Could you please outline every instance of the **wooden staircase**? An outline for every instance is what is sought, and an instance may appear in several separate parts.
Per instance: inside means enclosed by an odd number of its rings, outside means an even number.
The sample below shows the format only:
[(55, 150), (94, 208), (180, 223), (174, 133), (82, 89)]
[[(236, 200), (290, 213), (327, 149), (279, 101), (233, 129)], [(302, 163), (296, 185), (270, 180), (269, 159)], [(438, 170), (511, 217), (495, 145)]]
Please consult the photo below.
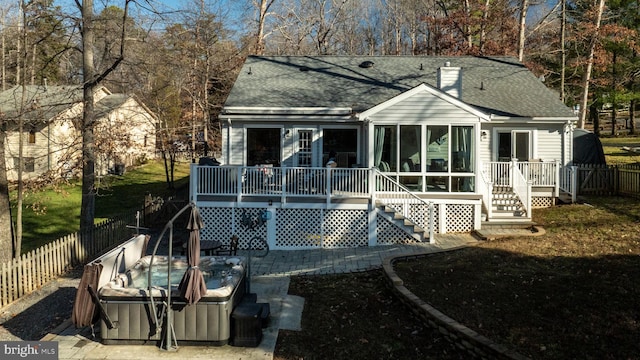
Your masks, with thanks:
[(525, 208), (521, 200), (510, 186), (498, 185), (494, 185), (492, 192), (492, 200), (491, 204), (492, 210), (492, 215), (489, 221), (530, 221), (531, 219), (526, 216)]
[(420, 226), (416, 224), (391, 207), (380, 203), (379, 202), (376, 206), (380, 215), (387, 219), (399, 228), (403, 230), (406, 234), (410, 236), (419, 242), (429, 242), (429, 234)]

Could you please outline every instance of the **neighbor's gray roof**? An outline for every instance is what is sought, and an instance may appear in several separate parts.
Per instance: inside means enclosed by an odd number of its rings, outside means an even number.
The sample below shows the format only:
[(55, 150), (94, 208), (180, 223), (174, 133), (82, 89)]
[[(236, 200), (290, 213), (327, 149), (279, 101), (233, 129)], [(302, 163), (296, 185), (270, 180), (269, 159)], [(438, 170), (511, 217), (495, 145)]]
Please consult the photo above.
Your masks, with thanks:
[(108, 115), (112, 110), (116, 109), (124, 104), (131, 96), (124, 94), (110, 94), (99, 100), (95, 105), (96, 116), (100, 117)]
[[(75, 86), (43, 86), (29, 85), (25, 87), (24, 106), (23, 116), (25, 120), (37, 120), (44, 121), (49, 120), (56, 115), (72, 106), (74, 104), (82, 101), (83, 92), (81, 87)], [(0, 113), (4, 115), (5, 119), (16, 119), (20, 112), (21, 100), (23, 95), (22, 86), (15, 86), (5, 91), (0, 92)]]
[[(423, 83), (436, 87), (437, 69), (449, 61), (451, 67), (462, 67), (462, 101), (489, 114), (504, 116), (575, 118), (573, 112), (560, 101), (558, 94), (548, 88), (523, 65), (512, 57), (435, 57), (413, 56), (249, 56), (246, 61), (225, 103), (225, 107), (280, 107), (289, 108), (304, 107), (351, 108), (357, 112), (361, 112), (392, 98)], [(370, 61), (375, 64), (369, 68), (358, 67), (363, 61)]]

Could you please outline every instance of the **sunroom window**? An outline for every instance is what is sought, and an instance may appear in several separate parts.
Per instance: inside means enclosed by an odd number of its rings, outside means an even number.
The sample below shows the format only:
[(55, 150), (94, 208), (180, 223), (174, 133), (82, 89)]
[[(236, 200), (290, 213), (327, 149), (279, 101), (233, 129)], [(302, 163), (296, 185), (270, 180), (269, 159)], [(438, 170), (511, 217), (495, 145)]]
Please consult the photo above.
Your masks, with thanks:
[(438, 192), (473, 192), (475, 188), (475, 176), (474, 172), (475, 160), (475, 138), (474, 126), (431, 125), (375, 125), (374, 130), (374, 165), (382, 172), (392, 177), (411, 190), (415, 191)]

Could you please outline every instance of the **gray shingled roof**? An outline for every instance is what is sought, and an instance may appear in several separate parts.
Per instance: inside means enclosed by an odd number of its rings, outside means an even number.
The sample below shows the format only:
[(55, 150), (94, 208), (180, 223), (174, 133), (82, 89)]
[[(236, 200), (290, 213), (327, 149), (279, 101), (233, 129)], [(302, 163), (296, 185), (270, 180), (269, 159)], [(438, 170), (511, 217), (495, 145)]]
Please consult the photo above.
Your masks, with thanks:
[(107, 116), (111, 111), (116, 109), (124, 104), (131, 96), (124, 94), (110, 94), (99, 100), (95, 105), (96, 117), (100, 117)]
[[(351, 108), (357, 112), (361, 112), (392, 98), (423, 83), (436, 87), (436, 76), (438, 68), (449, 62), (451, 67), (462, 67), (462, 101), (487, 113), (496, 115), (553, 118), (558, 117), (575, 118), (573, 112), (560, 101), (558, 94), (549, 89), (522, 64), (510, 57), (438, 57), (402, 56), (250, 56), (246, 61), (225, 103), (225, 107), (282, 107), (287, 108), (304, 107)], [(369, 68), (358, 67), (363, 61), (370, 61), (375, 64)]]
[[(25, 96), (23, 116), (25, 120), (32, 121), (30, 120), (44, 121), (49, 120), (62, 111), (67, 109), (74, 104), (82, 101), (82, 88), (77, 86), (40, 86), (30, 85), (25, 87)], [(0, 93), (0, 112), (4, 115), (6, 119), (14, 119), (18, 117), (22, 95), (22, 86), (16, 86)]]

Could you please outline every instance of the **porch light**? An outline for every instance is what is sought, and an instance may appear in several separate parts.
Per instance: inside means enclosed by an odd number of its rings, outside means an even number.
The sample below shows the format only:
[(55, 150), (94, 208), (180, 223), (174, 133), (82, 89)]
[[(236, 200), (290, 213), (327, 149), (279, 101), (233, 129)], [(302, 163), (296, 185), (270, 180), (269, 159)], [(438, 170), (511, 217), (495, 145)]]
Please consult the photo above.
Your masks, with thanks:
[(486, 130), (482, 130), (481, 133), (481, 138), (482, 140), (486, 140), (488, 136), (488, 132)]

